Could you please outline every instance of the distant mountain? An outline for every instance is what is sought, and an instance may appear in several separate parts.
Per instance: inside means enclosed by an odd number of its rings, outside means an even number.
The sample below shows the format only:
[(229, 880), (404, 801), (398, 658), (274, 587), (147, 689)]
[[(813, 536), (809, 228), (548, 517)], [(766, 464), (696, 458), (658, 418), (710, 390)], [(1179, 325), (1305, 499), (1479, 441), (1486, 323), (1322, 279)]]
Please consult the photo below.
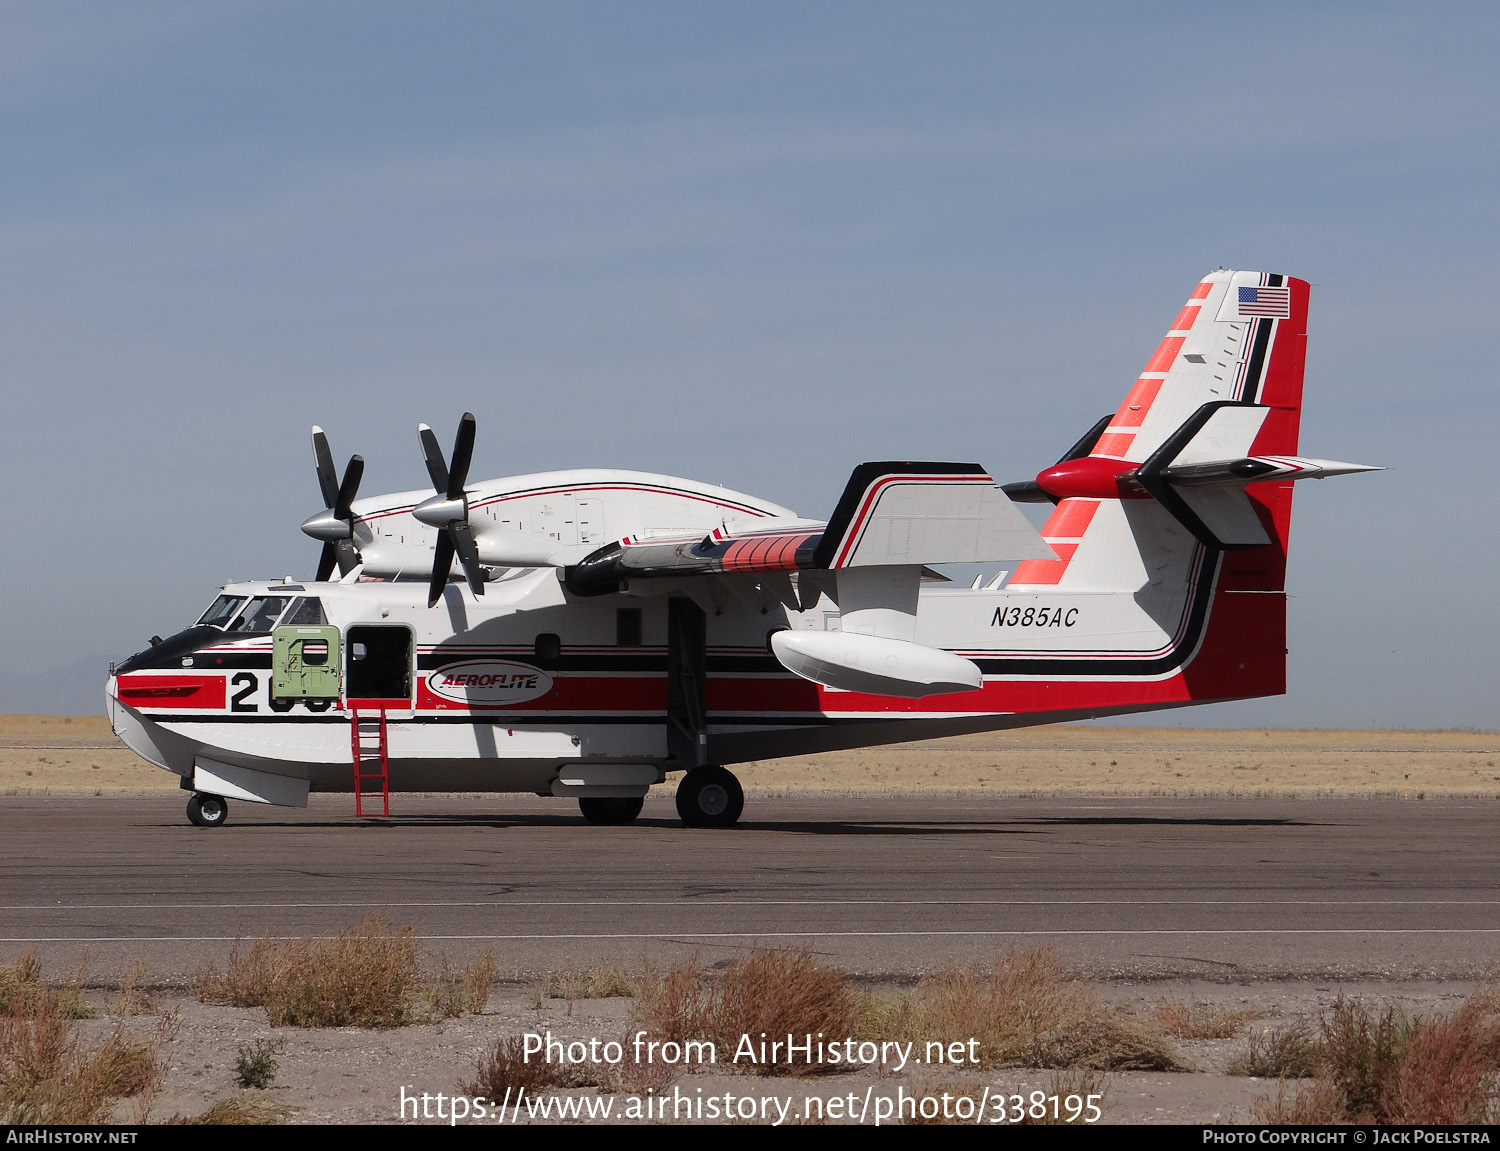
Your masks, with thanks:
[(104, 709), (104, 688), (108, 674), (109, 658), (102, 656), (93, 656), (50, 671), (29, 675), (0, 672), (0, 714), (91, 715), (103, 714)]

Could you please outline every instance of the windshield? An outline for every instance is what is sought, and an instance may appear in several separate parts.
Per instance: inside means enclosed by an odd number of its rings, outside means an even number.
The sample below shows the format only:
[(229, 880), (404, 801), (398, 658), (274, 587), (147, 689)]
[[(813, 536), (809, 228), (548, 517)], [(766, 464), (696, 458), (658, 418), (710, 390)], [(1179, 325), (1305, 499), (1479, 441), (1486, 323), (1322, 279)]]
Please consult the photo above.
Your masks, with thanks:
[(222, 628), (234, 615), (245, 601), (246, 597), (240, 596), (220, 595), (200, 618), (196, 623), (200, 626), (204, 625)]
[(254, 633), (271, 631), (277, 619), (287, 605), (289, 597), (275, 596), (262, 596), (253, 598), (242, 614), (226, 630), (232, 633)]

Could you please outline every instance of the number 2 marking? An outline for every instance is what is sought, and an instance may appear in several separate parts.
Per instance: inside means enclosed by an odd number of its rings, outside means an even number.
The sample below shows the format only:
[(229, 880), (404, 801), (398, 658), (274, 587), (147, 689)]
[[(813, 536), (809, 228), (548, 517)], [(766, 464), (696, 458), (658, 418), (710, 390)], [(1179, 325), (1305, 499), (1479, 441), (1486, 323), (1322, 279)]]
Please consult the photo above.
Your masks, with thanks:
[(231, 684), (236, 686), (245, 685), (242, 689), (232, 697), (231, 710), (235, 712), (258, 712), (258, 705), (252, 702), (247, 702), (248, 698), (255, 693), (258, 687), (258, 680), (252, 673), (242, 672), (232, 677)]

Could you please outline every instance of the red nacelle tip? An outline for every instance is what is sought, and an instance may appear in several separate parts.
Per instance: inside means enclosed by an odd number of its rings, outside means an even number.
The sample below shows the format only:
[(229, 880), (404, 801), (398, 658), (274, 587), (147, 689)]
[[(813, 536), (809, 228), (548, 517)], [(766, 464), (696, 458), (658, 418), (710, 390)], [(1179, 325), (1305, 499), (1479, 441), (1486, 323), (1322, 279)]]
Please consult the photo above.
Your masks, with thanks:
[(1039, 473), (1035, 481), (1043, 491), (1060, 499), (1074, 497), (1102, 499), (1146, 498), (1148, 494), (1130, 480), (1139, 465), (1118, 460), (1090, 456), (1062, 462)]

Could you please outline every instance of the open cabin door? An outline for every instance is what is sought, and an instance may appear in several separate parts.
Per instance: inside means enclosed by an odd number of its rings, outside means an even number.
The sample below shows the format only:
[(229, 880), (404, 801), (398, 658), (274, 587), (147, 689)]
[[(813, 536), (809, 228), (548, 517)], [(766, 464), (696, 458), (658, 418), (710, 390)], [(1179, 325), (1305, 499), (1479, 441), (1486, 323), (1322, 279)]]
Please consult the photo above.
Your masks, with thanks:
[(345, 639), (345, 697), (349, 707), (372, 710), (409, 711), (412, 707), (414, 635), (410, 627), (403, 625), (377, 624), (358, 624), (347, 627)]

